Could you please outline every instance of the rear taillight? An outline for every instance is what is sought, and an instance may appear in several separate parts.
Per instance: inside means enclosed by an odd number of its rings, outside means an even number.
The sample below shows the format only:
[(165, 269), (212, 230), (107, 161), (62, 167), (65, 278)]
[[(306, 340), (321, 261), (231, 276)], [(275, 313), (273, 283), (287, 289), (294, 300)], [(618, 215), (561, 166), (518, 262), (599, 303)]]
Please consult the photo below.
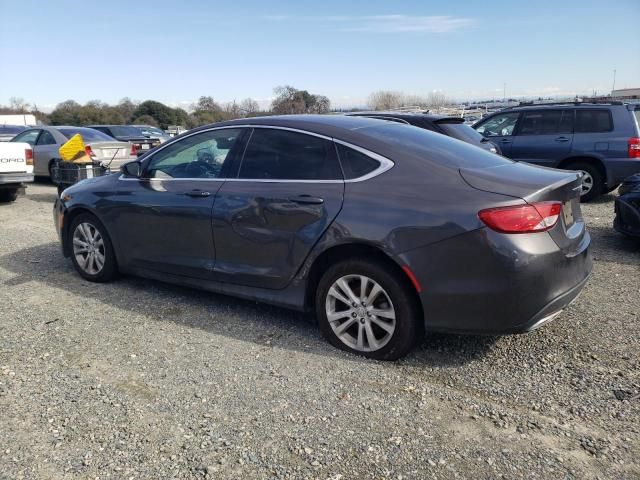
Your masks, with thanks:
[(93, 158), (96, 156), (91, 147), (91, 146), (86, 145), (88, 146), (85, 146), (85, 152), (89, 157)]
[(562, 204), (558, 202), (540, 202), (531, 204), (492, 208), (483, 210), (478, 213), (479, 218), (490, 228), (501, 233), (528, 233), (543, 232), (552, 228), (557, 222), (562, 208)]
[(26, 165), (33, 165), (33, 151), (30, 149), (25, 149), (25, 157)]
[(132, 144), (131, 147), (130, 155), (133, 156), (137, 156), (137, 151), (136, 146)]
[(628, 157), (631, 158), (640, 158), (640, 137), (633, 137), (628, 139)]

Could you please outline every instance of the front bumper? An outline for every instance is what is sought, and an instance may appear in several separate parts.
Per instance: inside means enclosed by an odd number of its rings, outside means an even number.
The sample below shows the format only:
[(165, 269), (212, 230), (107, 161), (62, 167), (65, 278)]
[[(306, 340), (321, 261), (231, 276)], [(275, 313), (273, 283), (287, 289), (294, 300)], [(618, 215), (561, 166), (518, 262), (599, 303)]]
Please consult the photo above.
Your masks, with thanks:
[(640, 193), (630, 193), (616, 198), (615, 203), (615, 217), (613, 225), (615, 230), (623, 234), (640, 238)]
[(486, 334), (520, 333), (532, 330), (573, 301), (585, 285), (592, 269), (592, 262), (589, 252), (590, 237), (586, 232), (576, 247), (570, 252), (563, 252), (547, 233), (505, 235), (483, 228), (436, 244), (400, 254), (401, 261), (407, 264), (417, 277), (422, 289), (420, 296), (424, 314), (425, 329), (429, 331)]

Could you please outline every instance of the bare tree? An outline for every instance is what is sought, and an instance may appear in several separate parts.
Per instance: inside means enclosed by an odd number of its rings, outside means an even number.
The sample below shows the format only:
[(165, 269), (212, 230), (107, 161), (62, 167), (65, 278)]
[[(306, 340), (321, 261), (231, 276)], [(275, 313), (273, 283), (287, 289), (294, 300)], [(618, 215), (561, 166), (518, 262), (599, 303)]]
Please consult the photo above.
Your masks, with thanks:
[(27, 112), (30, 105), (30, 104), (26, 102), (23, 98), (17, 97), (11, 97), (9, 100), (9, 107), (19, 113), (25, 113)]
[(256, 113), (260, 110), (258, 102), (250, 98), (246, 98), (240, 103), (239, 107), (243, 115), (248, 116)]
[(403, 103), (403, 95), (401, 92), (380, 90), (372, 93), (369, 96), (367, 104), (373, 110), (390, 110), (401, 107)]
[(367, 101), (369, 108), (376, 110), (390, 110), (402, 108), (413, 107), (421, 109), (438, 109), (447, 105), (450, 103), (446, 96), (442, 92), (436, 91), (431, 92), (426, 96), (414, 94), (408, 94), (397, 91), (386, 91), (382, 90), (371, 93)]

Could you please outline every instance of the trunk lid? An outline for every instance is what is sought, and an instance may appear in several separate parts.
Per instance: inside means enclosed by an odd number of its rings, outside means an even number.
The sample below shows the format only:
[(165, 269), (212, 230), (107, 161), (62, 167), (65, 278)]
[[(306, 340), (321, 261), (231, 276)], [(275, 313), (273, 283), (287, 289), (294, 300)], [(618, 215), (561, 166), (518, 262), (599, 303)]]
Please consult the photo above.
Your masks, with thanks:
[(96, 159), (102, 161), (108, 161), (112, 159), (116, 160), (126, 158), (133, 158), (131, 155), (131, 144), (127, 142), (115, 142), (94, 142), (87, 144), (96, 155)]
[(458, 171), (467, 184), (478, 190), (506, 195), (525, 200), (528, 203), (551, 201), (557, 201), (562, 203), (562, 211), (559, 219), (555, 226), (548, 232), (558, 246), (568, 255), (579, 249), (586, 232), (580, 206), (580, 197), (582, 181), (580, 173), (536, 166), (524, 163), (515, 162), (510, 164), (504, 164), (487, 168), (462, 168)]

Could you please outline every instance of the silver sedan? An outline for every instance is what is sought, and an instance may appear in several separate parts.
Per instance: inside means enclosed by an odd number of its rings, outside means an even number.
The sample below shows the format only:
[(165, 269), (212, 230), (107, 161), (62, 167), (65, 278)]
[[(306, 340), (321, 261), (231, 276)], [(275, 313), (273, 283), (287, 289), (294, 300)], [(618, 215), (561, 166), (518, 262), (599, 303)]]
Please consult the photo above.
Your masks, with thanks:
[(26, 142), (32, 146), (34, 157), (34, 175), (51, 177), (51, 169), (55, 159), (60, 158), (59, 148), (76, 134), (80, 134), (85, 144), (87, 152), (94, 162), (102, 164), (116, 170), (123, 164), (137, 158), (136, 154), (132, 152), (132, 145), (128, 142), (122, 142), (94, 129), (74, 126), (58, 126), (50, 127), (40, 126), (25, 130), (13, 138), (11, 142)]

